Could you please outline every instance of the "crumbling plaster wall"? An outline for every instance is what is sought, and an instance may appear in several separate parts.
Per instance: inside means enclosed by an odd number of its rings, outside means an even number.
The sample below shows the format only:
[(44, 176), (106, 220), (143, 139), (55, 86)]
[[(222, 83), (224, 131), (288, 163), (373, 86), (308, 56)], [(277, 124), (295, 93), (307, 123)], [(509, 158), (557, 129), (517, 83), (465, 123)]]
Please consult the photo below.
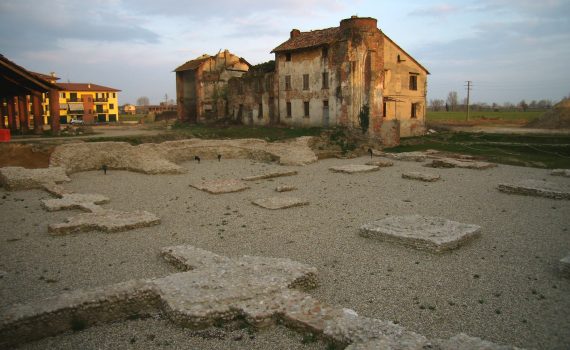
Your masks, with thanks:
[[(339, 101), (334, 96), (338, 81), (335, 70), (331, 66), (331, 55), (330, 48), (326, 57), (323, 56), (323, 51), (321, 47), (311, 49), (291, 52), (291, 61), (287, 61), (285, 52), (276, 54), (276, 61), (279, 95), (279, 110), (280, 122), (284, 124), (303, 127), (330, 125), (337, 125), (336, 117), (340, 109)], [(328, 88), (323, 88), (323, 72), (328, 72)], [(303, 78), (304, 74), (308, 74), (309, 80), (308, 89), (304, 91)], [(291, 76), (291, 88), (286, 90), (286, 76)], [(304, 102), (309, 102), (309, 117), (305, 116)], [(287, 116), (287, 102), (291, 102), (291, 116)], [(327, 119), (323, 101), (328, 101), (328, 121)]]
[[(404, 137), (421, 135), (425, 133), (425, 129), (427, 73), (409, 56), (389, 39), (385, 39), (384, 50), (384, 57), (385, 63), (384, 70), (385, 80), (383, 88), (384, 92), (386, 107), (386, 120), (398, 120), (400, 124), (400, 135)], [(409, 83), (411, 74), (417, 76), (417, 90), (411, 90)], [(412, 114), (412, 103), (416, 103), (416, 118), (411, 118)]]

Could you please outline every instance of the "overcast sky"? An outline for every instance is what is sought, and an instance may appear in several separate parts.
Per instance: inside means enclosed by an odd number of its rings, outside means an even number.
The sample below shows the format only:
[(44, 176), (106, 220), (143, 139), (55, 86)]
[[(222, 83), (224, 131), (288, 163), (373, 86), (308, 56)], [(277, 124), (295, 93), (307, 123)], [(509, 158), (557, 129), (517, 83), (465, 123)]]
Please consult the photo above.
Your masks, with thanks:
[(444, 98), (450, 90), (456, 90), (461, 98), (465, 96), (465, 80), (473, 81), (472, 101), (495, 102), (548, 99), (556, 101), (570, 94), (570, 0), (485, 0), (445, 1), (415, 0), (398, 2), (391, 0), (225, 0), (209, 1), (153, 0), (0, 0), (0, 53), (30, 70), (46, 73), (54, 72), (65, 82), (89, 82), (121, 89), (120, 103), (134, 103), (139, 96), (148, 96), (153, 104), (175, 96), (175, 67), (204, 53), (213, 54), (226, 48), (254, 64), (275, 58), (269, 52), (288, 38), (292, 27), (303, 31), (338, 26), (341, 19), (354, 15), (377, 18), (380, 29), (426, 67), (431, 73), (428, 79), (428, 99)]

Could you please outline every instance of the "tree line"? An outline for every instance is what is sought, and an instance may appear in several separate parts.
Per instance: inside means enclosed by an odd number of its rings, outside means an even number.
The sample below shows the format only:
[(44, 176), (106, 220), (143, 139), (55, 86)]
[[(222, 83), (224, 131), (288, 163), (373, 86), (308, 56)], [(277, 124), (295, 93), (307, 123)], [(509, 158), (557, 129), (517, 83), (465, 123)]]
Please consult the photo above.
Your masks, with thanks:
[[(523, 112), (529, 110), (543, 110), (552, 108), (553, 104), (552, 100), (546, 99), (527, 101), (523, 99), (519, 103), (515, 104), (507, 102), (501, 104), (495, 103), (476, 102), (470, 104), (470, 110), (475, 111), (505, 111), (522, 110)], [(432, 111), (465, 111), (466, 109), (467, 102), (466, 98), (460, 103), (457, 92), (451, 90), (448, 94), (446, 99), (430, 99), (429, 104), (429, 109)]]

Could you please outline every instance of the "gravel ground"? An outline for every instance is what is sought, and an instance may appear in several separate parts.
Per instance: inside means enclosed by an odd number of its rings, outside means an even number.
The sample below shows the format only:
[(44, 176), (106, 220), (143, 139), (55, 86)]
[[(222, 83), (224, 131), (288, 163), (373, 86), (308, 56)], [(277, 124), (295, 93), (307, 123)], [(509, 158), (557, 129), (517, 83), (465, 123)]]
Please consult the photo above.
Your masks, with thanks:
[[(303, 167), (288, 167), (245, 160), (202, 161), (182, 164), (190, 170), (186, 175), (148, 175), (118, 171), (77, 173), (65, 187), (80, 193), (99, 193), (112, 199), (103, 207), (124, 210), (147, 210), (160, 216), (163, 222), (158, 226), (111, 234), (95, 232), (53, 237), (47, 233), (47, 225), (75, 214), (71, 211), (47, 212), (40, 207), (40, 199), (50, 197), (43, 191), (7, 192), (0, 188), (0, 270), (6, 272), (0, 280), (0, 307), (54, 295), (70, 290), (116, 283), (130, 279), (163, 276), (177, 271), (158, 256), (159, 248), (170, 245), (189, 244), (227, 256), (252, 255), (290, 258), (319, 268), (320, 286), (309, 293), (325, 302), (353, 309), (362, 315), (396, 322), (428, 337), (448, 337), (461, 332), (496, 342), (529, 348), (568, 349), (570, 345), (570, 280), (561, 278), (557, 269), (558, 260), (570, 252), (570, 202), (505, 194), (496, 190), (496, 184), (524, 179), (542, 179), (570, 187), (570, 178), (548, 176), (549, 170), (506, 166), (485, 170), (423, 168), (422, 163), (395, 161), (395, 166), (370, 173), (348, 175), (328, 171), (331, 166), (364, 163), (370, 159), (364, 157), (350, 160), (328, 159)], [(205, 349), (295, 349), (327, 348), (324, 343), (302, 341), (304, 336), (280, 327), (254, 333), (251, 340), (251, 330), (210, 330), (204, 333), (184, 329), (160, 319), (145, 319), (100, 326), (27, 344), (24, 349), (200, 348)], [(386, 216), (405, 214), (433, 215), (482, 226), (481, 237), (454, 251), (439, 255), (360, 237), (357, 230), (360, 225)], [(201, 180), (240, 178), (283, 169), (297, 170), (299, 175), (251, 182), (251, 189), (236, 193), (213, 195), (189, 187), (189, 183)], [(252, 205), (251, 200), (278, 195), (295, 196), (310, 202), (308, 206), (272, 211)], [(442, 180), (432, 183), (402, 179), (400, 175), (408, 170), (441, 174)], [(274, 191), (278, 185), (294, 185), (298, 190), (281, 194)]]

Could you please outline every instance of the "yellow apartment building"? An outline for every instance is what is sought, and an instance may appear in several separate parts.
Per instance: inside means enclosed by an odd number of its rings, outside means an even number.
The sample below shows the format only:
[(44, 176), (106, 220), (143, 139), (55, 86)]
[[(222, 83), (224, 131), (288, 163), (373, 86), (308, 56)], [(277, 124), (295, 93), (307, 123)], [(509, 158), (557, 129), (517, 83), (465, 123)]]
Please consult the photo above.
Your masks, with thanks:
[[(70, 123), (73, 119), (82, 120), (87, 124), (111, 122), (119, 122), (119, 117), (118, 94), (120, 90), (113, 88), (90, 83), (56, 83), (62, 89), (59, 94), (60, 116), (60, 123), (65, 124)], [(44, 97), (44, 106), (47, 106), (49, 101)]]

